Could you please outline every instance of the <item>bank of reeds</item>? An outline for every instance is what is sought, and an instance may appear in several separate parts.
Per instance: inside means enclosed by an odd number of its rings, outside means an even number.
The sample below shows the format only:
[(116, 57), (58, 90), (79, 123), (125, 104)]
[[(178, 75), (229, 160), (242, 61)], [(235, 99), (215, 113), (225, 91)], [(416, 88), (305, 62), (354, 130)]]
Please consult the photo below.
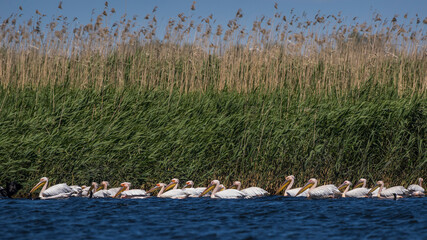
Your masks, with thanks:
[(356, 20), (347, 19), (339, 14), (335, 15), (296, 16), (292, 11), (286, 14), (277, 9), (274, 17), (262, 17), (253, 22), (252, 29), (241, 25), (242, 11), (237, 11), (235, 18), (230, 20), (226, 26), (216, 25), (212, 15), (198, 18), (193, 14), (187, 16), (182, 13), (170, 19), (165, 29), (159, 32), (155, 10), (143, 19), (124, 17), (114, 23), (107, 22), (108, 18), (115, 14), (115, 10), (106, 7), (104, 12), (96, 17), (93, 22), (82, 25), (59, 16), (50, 20), (37, 10), (38, 16), (25, 21), (16, 14), (4, 20), (0, 29), (0, 76), (2, 85), (18, 87), (61, 86), (84, 88), (94, 87), (99, 89), (106, 86), (125, 87), (130, 85), (144, 89), (177, 89), (184, 92), (226, 89), (241, 92), (248, 92), (261, 89), (269, 91), (284, 89), (303, 97), (308, 94), (341, 95), (353, 90), (362, 88), (366, 83), (396, 88), (401, 95), (407, 92), (425, 94), (427, 87), (427, 47), (424, 26), (427, 21), (420, 16), (397, 16), (392, 19), (383, 18), (378, 14), (374, 14), (372, 21), (360, 23)]
[(376, 14), (370, 23), (359, 23), (338, 15), (306, 17), (280, 13), (279, 9), (273, 18), (263, 17), (254, 22), (251, 29), (240, 25), (241, 11), (225, 26), (215, 26), (213, 17), (193, 18), (181, 14), (169, 21), (163, 36), (158, 37), (155, 10), (144, 18), (146, 25), (140, 26), (138, 19), (124, 16), (114, 24), (105, 20), (116, 11), (106, 6), (105, 11), (89, 24), (79, 25), (60, 16), (52, 20), (44, 30), (46, 18), (42, 14), (24, 23), (16, 14), (4, 20), (0, 30), (0, 102), (0, 181), (17, 180), (24, 183), (27, 189), (40, 176), (49, 176), (55, 183), (66, 181), (71, 184), (86, 184), (92, 181), (108, 180), (115, 185), (124, 180), (146, 186), (175, 177), (206, 184), (209, 179), (218, 178), (226, 183), (239, 179), (246, 185), (254, 184), (272, 190), (289, 174), (295, 174), (300, 185), (310, 177), (317, 177), (324, 183), (365, 177), (372, 181), (382, 179), (391, 184), (407, 184), (427, 174), (427, 117), (426, 106), (427, 72), (426, 37), (424, 27), (427, 21), (419, 16), (402, 16), (387, 20)]

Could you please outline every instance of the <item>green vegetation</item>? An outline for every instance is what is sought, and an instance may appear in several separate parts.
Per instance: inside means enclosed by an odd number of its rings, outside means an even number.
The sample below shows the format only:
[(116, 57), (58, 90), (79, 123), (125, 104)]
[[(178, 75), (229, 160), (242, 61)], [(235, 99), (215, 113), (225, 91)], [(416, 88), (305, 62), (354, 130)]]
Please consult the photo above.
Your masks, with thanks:
[(146, 187), (160, 181), (164, 182), (175, 176), (183, 180), (190, 179), (200, 184), (207, 184), (209, 180), (217, 178), (227, 183), (238, 179), (246, 185), (254, 184), (272, 190), (280, 184), (286, 175), (294, 174), (299, 185), (311, 177), (317, 177), (323, 183), (338, 183), (345, 179), (355, 181), (362, 176), (372, 181), (382, 179), (391, 184), (408, 184), (427, 173), (427, 100), (420, 97), (400, 97), (392, 90), (376, 96), (372, 91), (353, 99), (320, 99), (315, 96), (301, 100), (288, 95), (282, 91), (265, 94), (257, 92), (246, 94), (231, 92), (214, 92), (181, 94), (177, 92), (106, 89), (102, 91), (89, 90), (71, 90), (57, 87), (32, 90), (1, 89), (0, 97), (1, 101), (0, 124), (1, 182), (13, 179), (25, 183), (27, 191), (40, 176), (49, 176), (54, 183), (87, 184), (91, 181), (109, 180), (114, 186), (125, 180)]

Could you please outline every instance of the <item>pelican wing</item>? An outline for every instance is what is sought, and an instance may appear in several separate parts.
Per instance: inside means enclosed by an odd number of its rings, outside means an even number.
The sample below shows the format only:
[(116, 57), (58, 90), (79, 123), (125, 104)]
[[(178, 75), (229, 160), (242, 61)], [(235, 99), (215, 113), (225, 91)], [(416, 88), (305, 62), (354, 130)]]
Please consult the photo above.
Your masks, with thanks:
[(228, 189), (215, 193), (215, 198), (227, 199), (231, 199), (242, 198), (246, 197), (246, 194), (241, 191), (239, 191), (235, 189)]
[(287, 191), (286, 190), (287, 195), (291, 196), (289, 197), (307, 197), (307, 194), (308, 190), (306, 190), (299, 195), (297, 196), (295, 195), (300, 191), (301, 187), (299, 188), (297, 188), (291, 189)]
[(311, 198), (328, 198), (333, 197), (337, 195), (340, 195), (341, 193), (335, 185), (324, 185), (322, 186), (316, 187), (315, 189), (311, 190), (309, 190), (309, 194)]
[(149, 196), (146, 192), (145, 190), (137, 189), (134, 189), (130, 190), (124, 191), (120, 194), (123, 196), (128, 197), (136, 197)]
[(197, 197), (207, 188), (187, 188), (183, 189), (184, 192), (190, 197)]
[(416, 184), (408, 186), (408, 189), (407, 189), (410, 193), (418, 191), (419, 192), (420, 192), (424, 193), (425, 191), (426, 190), (419, 185)]
[(50, 187), (43, 192), (43, 197), (52, 197), (63, 194), (67, 194), (71, 195), (73, 192), (72, 188), (70, 188), (67, 184), (63, 183), (62, 184), (58, 184)]
[(258, 197), (267, 196), (270, 194), (267, 191), (261, 188), (257, 187), (251, 187), (247, 188), (240, 191), (244, 193), (248, 196), (246, 197)]
[(81, 187), (76, 185), (73, 185), (69, 187), (73, 190), (73, 192), (71, 196), (74, 197), (81, 197), (82, 195), (82, 189)]
[(95, 198), (105, 198), (110, 197), (110, 194), (107, 192), (110, 190), (100, 190), (96, 192), (95, 192), (92, 197)]
[(358, 188), (354, 189), (350, 191), (348, 191), (345, 195), (345, 197), (356, 198), (362, 198), (366, 197), (369, 191), (369, 189), (365, 188)]
[(170, 190), (160, 195), (161, 198), (186, 198), (187, 196), (187, 195), (183, 190), (179, 189), (173, 189), (171, 190)]
[(107, 193), (109, 197), (114, 197), (121, 188), (119, 187), (115, 188), (112, 188), (107, 190)]
[(394, 186), (396, 187), (392, 187), (385, 190), (383, 189), (380, 194), (383, 197), (390, 198), (394, 197), (393, 194), (400, 195), (398, 196), (403, 196), (408, 194), (408, 190), (406, 189), (402, 186)]

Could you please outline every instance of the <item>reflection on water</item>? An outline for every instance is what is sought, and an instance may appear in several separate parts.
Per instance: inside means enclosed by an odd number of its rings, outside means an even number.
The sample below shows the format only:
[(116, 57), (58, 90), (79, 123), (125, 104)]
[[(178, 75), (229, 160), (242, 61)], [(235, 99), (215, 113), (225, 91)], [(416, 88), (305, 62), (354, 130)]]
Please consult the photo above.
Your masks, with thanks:
[(0, 200), (0, 225), (3, 231), (1, 238), (34, 238), (53, 239), (88, 238), (117, 239), (118, 237), (152, 239), (197, 239), (201, 238), (216, 239), (251, 239), (282, 238), (343, 239), (379, 238), (384, 239), (427, 239), (427, 198), (412, 198), (397, 200), (353, 199), (312, 200), (278, 197), (277, 196), (256, 199), (218, 200), (203, 198), (179, 200), (152, 198), (136, 200), (100, 199), (85, 199), (77, 198), (62, 200), (33, 201), (29, 200)]

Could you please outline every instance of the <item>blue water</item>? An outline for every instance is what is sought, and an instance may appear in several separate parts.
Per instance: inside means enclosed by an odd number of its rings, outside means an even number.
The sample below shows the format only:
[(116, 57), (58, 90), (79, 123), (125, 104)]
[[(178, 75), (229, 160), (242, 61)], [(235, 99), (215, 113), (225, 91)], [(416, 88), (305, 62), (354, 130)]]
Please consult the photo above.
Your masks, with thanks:
[(395, 200), (361, 199), (312, 200), (279, 197), (278, 196), (255, 199), (229, 200), (218, 200), (205, 198), (179, 200), (154, 198), (134, 200), (104, 199), (89, 199), (75, 198), (63, 200), (0, 200), (0, 213), (1, 239), (27, 239), (31, 238), (44, 239), (126, 239), (130, 238), (149, 239), (280, 239), (288, 238), (293, 239), (427, 239), (427, 198), (412, 198)]

